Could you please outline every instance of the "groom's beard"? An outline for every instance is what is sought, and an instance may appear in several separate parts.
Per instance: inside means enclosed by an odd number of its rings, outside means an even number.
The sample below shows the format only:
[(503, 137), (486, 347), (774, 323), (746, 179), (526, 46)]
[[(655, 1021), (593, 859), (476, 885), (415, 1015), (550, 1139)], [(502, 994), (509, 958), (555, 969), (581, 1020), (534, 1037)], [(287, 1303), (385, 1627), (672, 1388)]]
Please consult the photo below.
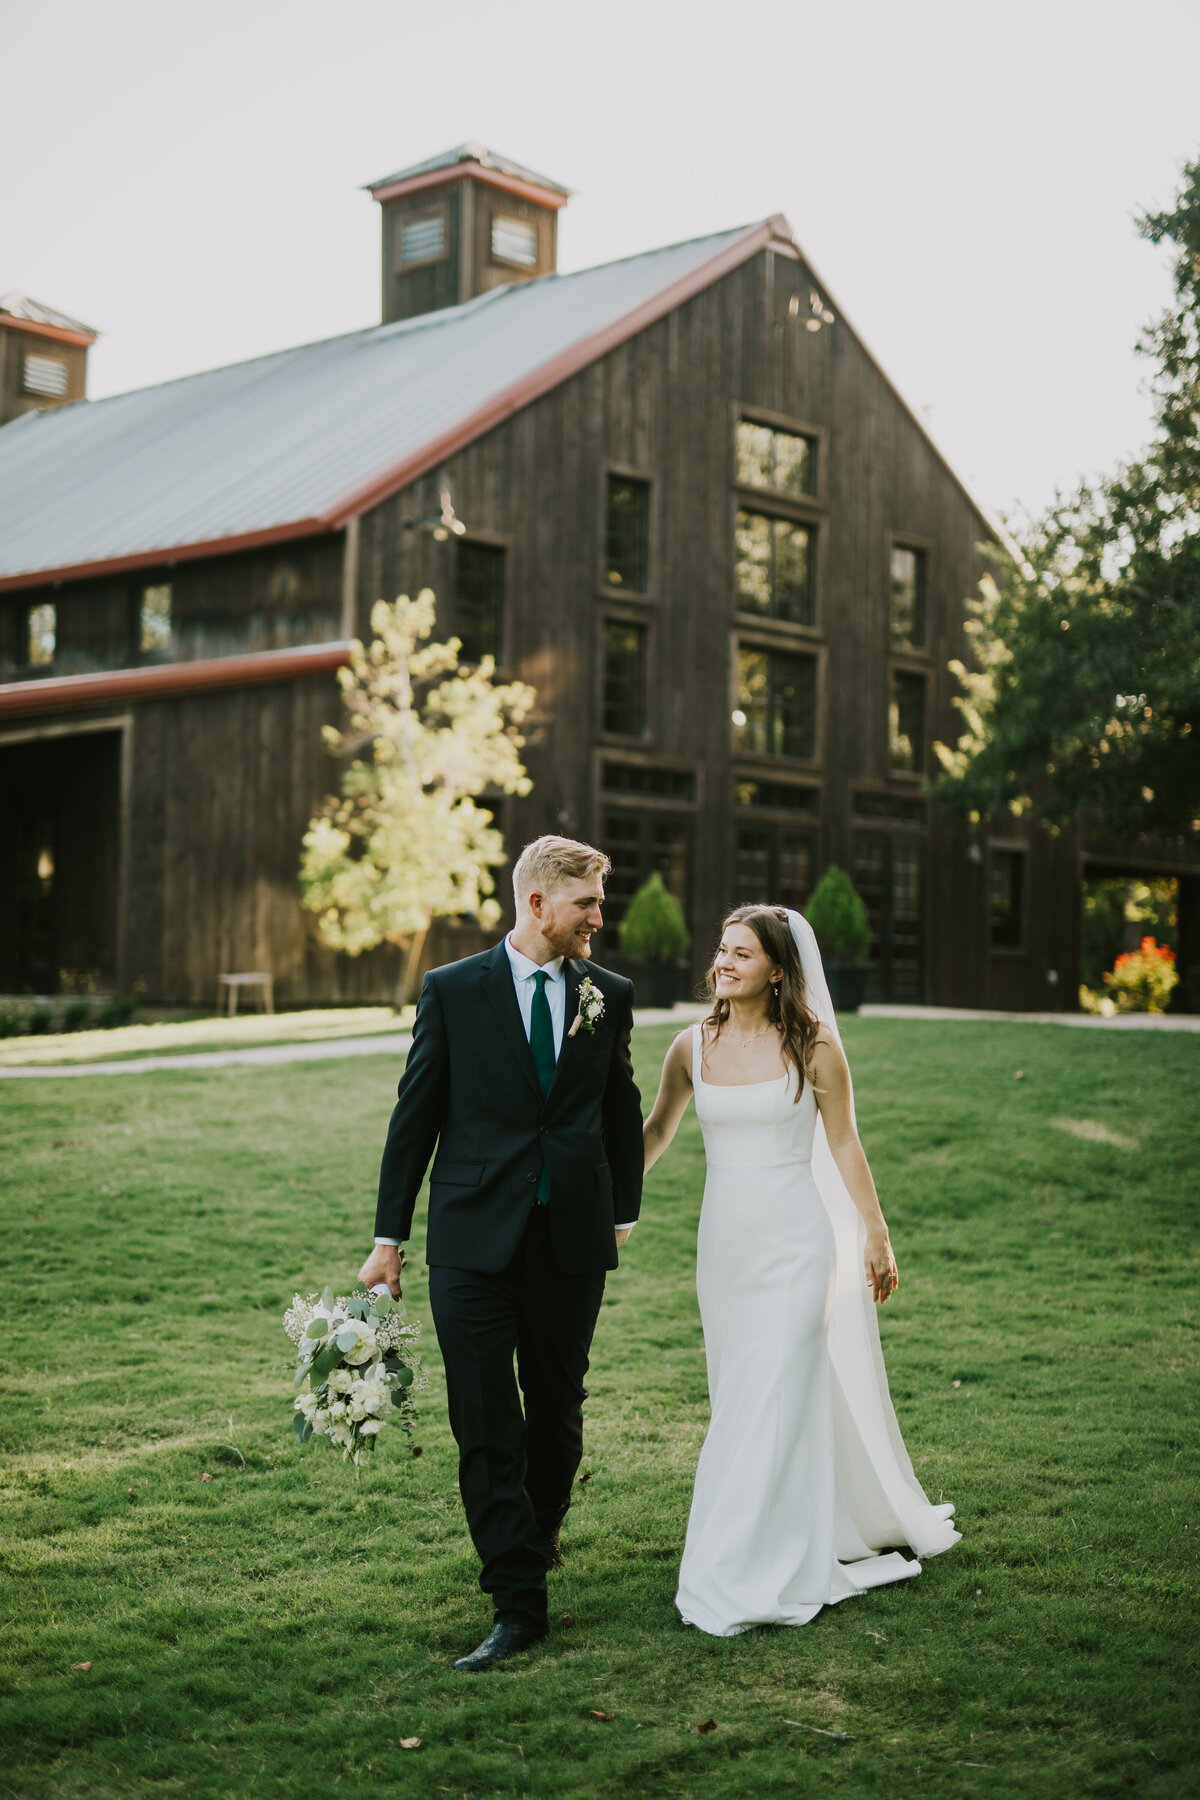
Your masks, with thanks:
[(560, 922), (552, 916), (542, 924), (542, 937), (554, 955), (569, 959), (588, 959), (591, 955), (591, 927), (580, 929), (570, 921)]

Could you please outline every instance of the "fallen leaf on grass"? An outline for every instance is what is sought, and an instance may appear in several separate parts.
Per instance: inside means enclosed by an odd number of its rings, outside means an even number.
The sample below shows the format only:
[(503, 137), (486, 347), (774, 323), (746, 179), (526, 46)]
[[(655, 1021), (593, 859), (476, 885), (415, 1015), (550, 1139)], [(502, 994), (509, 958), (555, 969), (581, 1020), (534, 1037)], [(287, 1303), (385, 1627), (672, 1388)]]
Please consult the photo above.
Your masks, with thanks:
[(83, 1661), (70, 1666), (73, 1671), (77, 1671), (90, 1672), (93, 1668), (93, 1663), (90, 1661)]
[(423, 1452), (423, 1447), (420, 1445), (413, 1445), (411, 1451), (412, 1456), (415, 1458), (421, 1456)]
[(615, 1712), (606, 1712), (589, 1709), (588, 1715), (601, 1722), (612, 1722), (617, 1716)]
[(698, 1725), (696, 1729), (699, 1734), (706, 1734), (717, 1729), (717, 1722), (711, 1718)]
[[(850, 1742), (854, 1740), (851, 1734), (812, 1726), (803, 1722), (783, 1719), (784, 1724), (830, 1738), (840, 1742)], [(899, 1739), (893, 1739), (892, 1742), (899, 1742)]]
[(581, 1485), (589, 1481), (592, 1477), (592, 1472), (589, 1470), (580, 1475), (578, 1479)]
[(952, 1388), (957, 1389), (961, 1388), (962, 1384), (961, 1379), (954, 1379), (951, 1384)]
[(210, 1472), (203, 1472), (200, 1477), (201, 1482), (211, 1482), (214, 1478)]
[(414, 1750), (420, 1747), (422, 1743), (421, 1737), (414, 1737), (399, 1738), (399, 1747), (405, 1750)]
[(572, 1615), (568, 1612), (565, 1612), (561, 1615), (559, 1623), (562, 1628), (569, 1628), (573, 1626), (574, 1622)]
[(137, 1497), (137, 1491), (132, 1487), (128, 1489), (128, 1496), (130, 1500), (135, 1500)]

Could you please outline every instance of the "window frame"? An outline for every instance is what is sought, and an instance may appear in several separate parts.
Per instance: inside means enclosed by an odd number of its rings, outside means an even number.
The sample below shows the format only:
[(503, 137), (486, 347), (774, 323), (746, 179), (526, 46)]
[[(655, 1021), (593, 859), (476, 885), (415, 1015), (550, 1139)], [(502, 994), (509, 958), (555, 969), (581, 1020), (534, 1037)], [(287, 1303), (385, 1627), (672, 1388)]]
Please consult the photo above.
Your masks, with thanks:
[[(654, 739), (651, 698), (655, 690), (656, 665), (655, 644), (656, 635), (649, 619), (629, 609), (620, 609), (609, 607), (597, 613), (596, 632), (596, 665), (595, 698), (597, 729), (596, 735), (600, 742), (616, 746), (649, 745)], [(623, 626), (644, 632), (644, 666), (643, 723), (641, 731), (635, 734), (611, 732), (605, 724), (605, 691), (606, 687), (605, 632), (609, 625)]]
[[(458, 635), (459, 575), (458, 559), (461, 548), (476, 548), (499, 552), (502, 558), (502, 566), (498, 647), (493, 660), (498, 673), (508, 669), (509, 635), (510, 630), (508, 598), (509, 586), (508, 554), (511, 544), (510, 535), (472, 529), (454, 541), (453, 574), (453, 594), (454, 620), (451, 635)], [(476, 663), (469, 663), (464, 660), (464, 666), (477, 667)]]
[[(745, 765), (748, 771), (765, 776), (770, 769), (816, 771), (823, 767), (823, 750), (826, 734), (827, 647), (814, 641), (810, 632), (800, 644), (793, 637), (738, 625), (731, 631), (728, 694), (730, 759), (734, 766)], [(781, 654), (806, 656), (816, 665), (814, 688), (814, 751), (811, 758), (755, 752), (738, 745), (734, 736), (736, 729), (731, 714), (738, 709), (738, 652), (742, 647)]]
[[(886, 532), (884, 564), (885, 638), (891, 656), (901, 659), (913, 657), (930, 666), (935, 660), (933, 640), (935, 635), (931, 596), (933, 592), (936, 544), (935, 540), (909, 531), (890, 529)], [(924, 643), (910, 644), (896, 637), (892, 629), (891, 552), (896, 548), (914, 551), (924, 558)]]
[[(732, 594), (731, 616), (739, 623), (757, 627), (767, 626), (809, 641), (822, 635), (821, 575), (823, 560), (823, 533), (820, 520), (777, 505), (773, 496), (769, 506), (745, 504), (744, 495), (762, 490), (735, 489), (731, 529), (732, 556), (730, 560), (730, 578)], [(744, 512), (797, 526), (808, 531), (809, 588), (811, 624), (742, 610), (736, 580), (738, 515)]]
[[(599, 473), (598, 527), (595, 583), (597, 595), (611, 604), (629, 601), (641, 603), (656, 602), (658, 598), (657, 580), (659, 560), (657, 552), (658, 536), (658, 484), (653, 474), (645, 469), (613, 460), (602, 462)], [(648, 488), (646, 558), (646, 587), (642, 590), (610, 585), (606, 580), (608, 531), (608, 499), (610, 478), (641, 483)]]
[[(918, 784), (927, 779), (930, 749), (932, 741), (931, 722), (931, 672), (928, 664), (912, 664), (902, 659), (893, 657), (888, 660), (885, 724), (884, 733), (884, 754), (887, 780), (905, 784)], [(893, 764), (891, 758), (891, 729), (890, 718), (894, 683), (899, 676), (921, 681), (924, 693), (922, 722), (923, 738), (920, 755), (914, 768), (905, 769)]]
[[(984, 928), (986, 935), (988, 955), (999, 960), (1026, 959), (1030, 953), (1029, 930), (1030, 909), (1029, 900), (1030, 844), (1024, 840), (1009, 838), (995, 838), (989, 836), (986, 843), (984, 905)], [(993, 860), (998, 855), (1014, 855), (1020, 857), (1021, 871), (1021, 886), (1019, 900), (1019, 942), (1007, 945), (994, 943), (992, 932), (992, 880)]]
[[(827, 510), (828, 429), (815, 422), (748, 403), (733, 401), (731, 411), (731, 425), (729, 434), (730, 488), (739, 493), (769, 496), (786, 504), (817, 508), (824, 514)], [(742, 421), (810, 440), (815, 452), (816, 482), (811, 494), (797, 495), (789, 491), (739, 483), (737, 467), (736, 426)]]
[[(498, 200), (489, 210), (487, 220), (487, 233), (488, 255), (490, 263), (499, 268), (517, 269), (528, 275), (536, 275), (543, 263), (542, 220), (538, 217), (524, 217), (509, 209), (505, 209)], [(495, 247), (495, 236), (497, 225), (503, 221), (529, 229), (532, 233), (534, 253), (531, 263), (497, 253)]]

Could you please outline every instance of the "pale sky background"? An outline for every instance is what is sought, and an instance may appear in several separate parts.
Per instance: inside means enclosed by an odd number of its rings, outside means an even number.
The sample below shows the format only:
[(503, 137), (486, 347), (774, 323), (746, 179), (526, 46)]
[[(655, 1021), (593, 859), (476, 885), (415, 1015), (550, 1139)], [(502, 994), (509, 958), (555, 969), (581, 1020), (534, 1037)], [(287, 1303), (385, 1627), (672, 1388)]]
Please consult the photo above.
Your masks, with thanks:
[(1136, 238), (1134, 214), (1170, 203), (1183, 161), (1200, 153), (1200, 4), (1195, 0), (1018, 0), (742, 0), (605, 0), (605, 4), (290, 0), (60, 0), (46, 7), (0, 0), (0, 292), (17, 288), (100, 329), (89, 381), (92, 398), (359, 327), (379, 319), (378, 213), (361, 184), (473, 138), (578, 190), (560, 219), (560, 267), (569, 270), (784, 212), (831, 294), (987, 510), (1032, 508), (1137, 450), (1150, 434), (1150, 407), (1135, 338), (1170, 297), (1164, 254)]

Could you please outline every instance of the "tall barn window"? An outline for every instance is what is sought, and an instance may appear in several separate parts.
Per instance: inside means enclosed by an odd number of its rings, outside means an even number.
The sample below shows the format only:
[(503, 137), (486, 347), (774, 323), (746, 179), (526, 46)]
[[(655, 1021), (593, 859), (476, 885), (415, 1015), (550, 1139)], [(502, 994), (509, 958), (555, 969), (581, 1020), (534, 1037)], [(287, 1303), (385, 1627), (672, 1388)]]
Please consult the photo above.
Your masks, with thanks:
[(748, 420), (739, 420), (736, 427), (735, 448), (735, 479), (738, 484), (797, 495), (813, 495), (816, 490), (816, 442), (810, 437), (770, 427)]
[(603, 692), (602, 727), (606, 734), (639, 737), (645, 733), (647, 718), (647, 628), (639, 624), (609, 618), (603, 625)]
[(812, 834), (788, 829), (775, 823), (745, 824), (739, 822), (736, 828), (732, 899), (735, 906), (765, 901), (803, 911), (811, 892), (815, 862), (815, 842)]
[(405, 266), (435, 261), (445, 254), (445, 234), (446, 224), (444, 210), (403, 222), (400, 227), (399, 260)]
[(812, 534), (808, 528), (787, 520), (742, 510), (737, 514), (735, 577), (737, 610), (808, 626), (814, 623), (812, 568)]
[(1023, 849), (993, 847), (989, 856), (989, 919), (990, 941), (992, 949), (1023, 949), (1025, 942), (1025, 922), (1026, 854)]
[(508, 216), (496, 215), (492, 220), (491, 241), (492, 259), (528, 268), (535, 267), (538, 259), (537, 230), (533, 223)]
[(488, 656), (501, 661), (504, 600), (504, 551), (502, 547), (461, 541), (457, 546), (456, 570), (455, 634), (461, 639), (460, 657), (463, 663), (474, 664)]
[(926, 556), (923, 551), (894, 543), (891, 550), (890, 577), (890, 615), (892, 640), (898, 644), (921, 648), (926, 642)]
[(139, 651), (149, 654), (160, 653), (171, 648), (173, 637), (173, 600), (171, 583), (145, 586), (141, 591), (139, 601)]
[(814, 759), (816, 751), (816, 658), (811, 656), (743, 645), (738, 648), (736, 708), (733, 715), (735, 749), (746, 754)]
[(645, 480), (610, 474), (607, 479), (605, 577), (607, 586), (635, 593), (648, 593), (649, 587), (650, 485)]
[(893, 772), (922, 774), (925, 764), (925, 734), (926, 680), (922, 674), (893, 670), (889, 706), (888, 733), (889, 765)]
[(56, 652), (57, 620), (56, 606), (52, 603), (41, 603), (30, 608), (26, 616), (26, 662), (31, 667), (49, 667), (54, 664)]
[(668, 890), (689, 913), (689, 851), (691, 828), (690, 820), (661, 813), (608, 808), (603, 815), (603, 842), (612, 864), (606, 887), (604, 914), (606, 927), (613, 928), (622, 922), (634, 894), (653, 872), (659, 872)]
[(67, 394), (69, 373), (66, 362), (60, 358), (32, 353), (27, 353), (24, 358), (23, 377), (23, 388), (26, 393), (59, 399)]

